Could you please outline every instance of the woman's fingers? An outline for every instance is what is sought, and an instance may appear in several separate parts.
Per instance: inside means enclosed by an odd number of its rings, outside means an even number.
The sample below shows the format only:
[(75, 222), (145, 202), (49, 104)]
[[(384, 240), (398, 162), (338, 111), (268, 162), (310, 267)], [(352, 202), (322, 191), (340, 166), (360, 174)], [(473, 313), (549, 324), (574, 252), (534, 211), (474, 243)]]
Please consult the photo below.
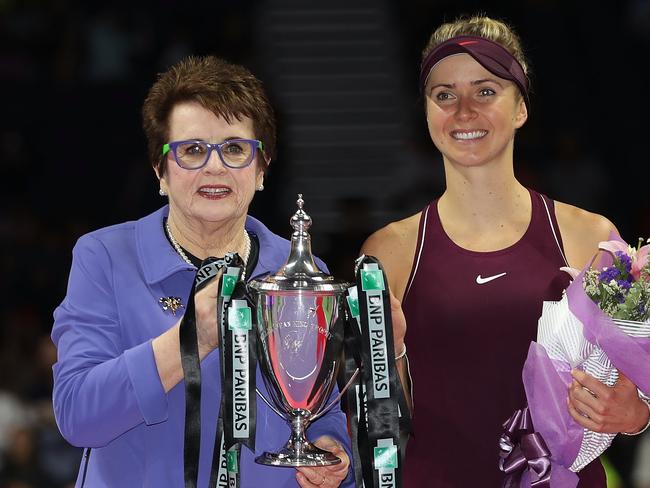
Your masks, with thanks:
[(568, 401), (569, 411), (572, 417), (582, 426), (592, 431), (605, 433), (636, 432), (646, 424), (648, 419), (648, 408), (639, 398), (636, 386), (625, 376), (621, 373), (616, 384), (611, 387), (606, 385), (590, 375), (581, 371), (572, 371), (574, 380), (569, 388)]
[(202, 289), (196, 293), (195, 298), (197, 337), (200, 357), (203, 357), (218, 346), (218, 341), (217, 300), (219, 289), (219, 284), (223, 270), (219, 270)]
[[(301, 488), (312, 488), (325, 487), (326, 481), (326, 477), (313, 474), (308, 475), (299, 470), (296, 476), (296, 480)], [(339, 486), (337, 485), (329, 485), (332, 486)], [(313, 477), (309, 478), (310, 475)]]
[(297, 468), (297, 473), (296, 478), (300, 486), (304, 488), (325, 487), (325, 488), (338, 487), (343, 480), (347, 477), (350, 463), (348, 455), (339, 442), (329, 436), (322, 436), (312, 443), (322, 449), (330, 452), (341, 459), (341, 463), (327, 466), (311, 467), (303, 467)]

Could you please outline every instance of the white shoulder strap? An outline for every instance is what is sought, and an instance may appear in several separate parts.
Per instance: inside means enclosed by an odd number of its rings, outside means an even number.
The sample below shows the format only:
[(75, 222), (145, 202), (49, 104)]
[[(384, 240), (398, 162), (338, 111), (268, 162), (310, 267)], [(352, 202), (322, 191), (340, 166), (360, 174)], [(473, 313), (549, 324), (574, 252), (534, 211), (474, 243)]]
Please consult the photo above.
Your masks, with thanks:
[(566, 266), (569, 266), (568, 262), (565, 255), (561, 245), (560, 245), (558, 237), (551, 217), (549, 208), (547, 203), (543, 196), (540, 193), (539, 196), (543, 203), (545, 208), (548, 219), (549, 224), (558, 249), (563, 259)]
[(422, 237), (419, 248), (417, 251), (417, 256), (414, 264), (413, 271), (402, 300), (403, 301), (405, 300), (408, 294), (417, 272), (425, 240), (426, 235), (427, 225), (428, 213), (430, 206), (427, 206), (421, 218), (423, 219), (422, 228)]

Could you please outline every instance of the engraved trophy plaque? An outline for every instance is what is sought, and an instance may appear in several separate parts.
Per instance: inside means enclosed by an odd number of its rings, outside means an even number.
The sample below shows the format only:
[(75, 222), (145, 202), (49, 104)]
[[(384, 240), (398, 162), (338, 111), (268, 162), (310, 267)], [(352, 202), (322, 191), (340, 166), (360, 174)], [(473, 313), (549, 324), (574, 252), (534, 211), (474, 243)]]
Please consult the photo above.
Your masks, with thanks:
[(342, 300), (349, 283), (336, 279), (320, 270), (314, 261), (309, 232), (311, 218), (304, 212), (302, 195), (298, 195), (298, 211), (289, 220), (293, 229), (290, 254), (284, 266), (274, 275), (261, 280), (252, 280), (248, 285), (254, 298), (257, 317), (258, 349), (259, 363), (271, 400), (264, 399), (274, 411), (286, 419), (291, 428), (291, 435), (285, 446), (277, 452), (266, 452), (254, 460), (260, 464), (291, 467), (332, 465), (341, 462), (338, 457), (313, 445), (307, 440), (305, 432), (308, 425), (329, 410), (339, 399), (341, 395), (327, 403), (335, 385), (343, 345), (344, 311)]

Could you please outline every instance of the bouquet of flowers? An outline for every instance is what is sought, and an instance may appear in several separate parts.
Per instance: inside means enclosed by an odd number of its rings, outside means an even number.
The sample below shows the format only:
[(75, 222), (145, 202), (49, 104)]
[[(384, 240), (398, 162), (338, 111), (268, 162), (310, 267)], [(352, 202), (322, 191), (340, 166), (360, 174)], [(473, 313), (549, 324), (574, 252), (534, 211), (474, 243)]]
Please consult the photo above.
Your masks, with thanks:
[[(648, 260), (650, 245), (642, 246), (642, 238), (635, 249), (619, 241), (615, 240), (600, 243), (599, 249), (609, 252), (613, 261), (610, 266), (604, 267), (600, 270), (590, 268), (586, 270), (583, 279), (585, 292), (599, 307), (608, 316), (614, 319), (626, 321), (646, 322), (650, 317), (650, 267)], [(578, 274), (574, 268), (561, 268), (576, 278)]]
[(597, 433), (583, 428), (569, 414), (566, 403), (568, 386), (572, 383), (571, 369), (579, 368), (609, 386), (616, 384), (619, 369), (637, 386), (642, 397), (650, 391), (650, 245), (631, 247), (618, 238), (598, 244), (602, 254), (597, 266), (594, 259), (582, 272), (571, 268), (561, 268), (574, 278), (559, 302), (544, 302), (542, 314), (539, 320), (537, 342), (531, 343), (522, 375), (528, 403), (528, 408), (517, 412), (504, 425), (505, 430), (501, 440), (501, 469), (509, 475), (509, 486), (529, 486), (533, 483), (549, 487), (574, 488), (579, 480), (575, 474), (608, 448), (616, 434)]

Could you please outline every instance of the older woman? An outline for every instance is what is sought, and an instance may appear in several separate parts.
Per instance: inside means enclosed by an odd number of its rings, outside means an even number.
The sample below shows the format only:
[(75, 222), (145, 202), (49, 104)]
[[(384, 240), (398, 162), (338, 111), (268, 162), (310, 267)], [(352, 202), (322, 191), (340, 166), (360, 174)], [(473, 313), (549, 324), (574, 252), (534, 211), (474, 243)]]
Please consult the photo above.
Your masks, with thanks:
[[(268, 230), (262, 223), (246, 214), (255, 192), (263, 189), (263, 180), (275, 148), (275, 123), (273, 111), (260, 82), (248, 70), (213, 57), (191, 57), (170, 68), (154, 83), (143, 106), (144, 128), (149, 144), (149, 156), (160, 185), (160, 195), (168, 197), (170, 204), (143, 218), (101, 229), (81, 237), (75, 245), (67, 295), (56, 311), (52, 338), (58, 349), (58, 361), (54, 368), (54, 406), (59, 427), (70, 444), (86, 447), (76, 486), (101, 487), (134, 486), (177, 487), (184, 485), (183, 459), (185, 407), (179, 337), (180, 319), (198, 267), (204, 258), (236, 251), (244, 259), (246, 279), (278, 270), (288, 255), (288, 242)], [(344, 462), (332, 467), (300, 468), (298, 472), (254, 464), (255, 453), (241, 449), (241, 486), (339, 486), (348, 474), (349, 459), (343, 445), (349, 445), (344, 415), (335, 408), (309, 428), (316, 444), (340, 457)], [(208, 486), (221, 392), (219, 366), (216, 301), (216, 279), (195, 296), (196, 324), (203, 390), (198, 486)], [(288, 436), (288, 425), (262, 402), (258, 402), (256, 454), (279, 449)]]
[[(442, 155), (446, 179), (446, 191), (421, 212), (377, 231), (365, 243), (361, 252), (381, 258), (395, 297), (403, 302), (404, 315), (395, 312), (395, 353), (402, 351), (405, 328), (414, 388), (414, 436), (407, 451), (405, 485), (435, 487), (500, 486), (503, 478), (497, 467), (496, 445), (503, 421), (526, 402), (520, 376), (530, 341), (534, 340), (543, 300), (558, 300), (569, 279), (559, 268), (568, 264), (580, 269), (590, 261), (599, 241), (606, 240), (615, 226), (604, 217), (554, 200), (521, 185), (514, 173), (514, 139), (529, 117), (527, 65), (517, 36), (505, 23), (486, 17), (471, 17), (444, 24), (435, 30), (423, 54), (420, 88), (425, 96), (425, 111), (430, 137)], [(575, 372), (575, 382), (568, 393), (567, 409), (576, 421), (588, 429), (601, 432), (639, 432), (648, 423), (648, 409), (629, 380), (622, 376), (612, 389), (584, 373)], [(605, 475), (598, 460), (580, 472), (580, 487), (605, 487)], [(404, 359), (397, 365), (404, 372)]]

